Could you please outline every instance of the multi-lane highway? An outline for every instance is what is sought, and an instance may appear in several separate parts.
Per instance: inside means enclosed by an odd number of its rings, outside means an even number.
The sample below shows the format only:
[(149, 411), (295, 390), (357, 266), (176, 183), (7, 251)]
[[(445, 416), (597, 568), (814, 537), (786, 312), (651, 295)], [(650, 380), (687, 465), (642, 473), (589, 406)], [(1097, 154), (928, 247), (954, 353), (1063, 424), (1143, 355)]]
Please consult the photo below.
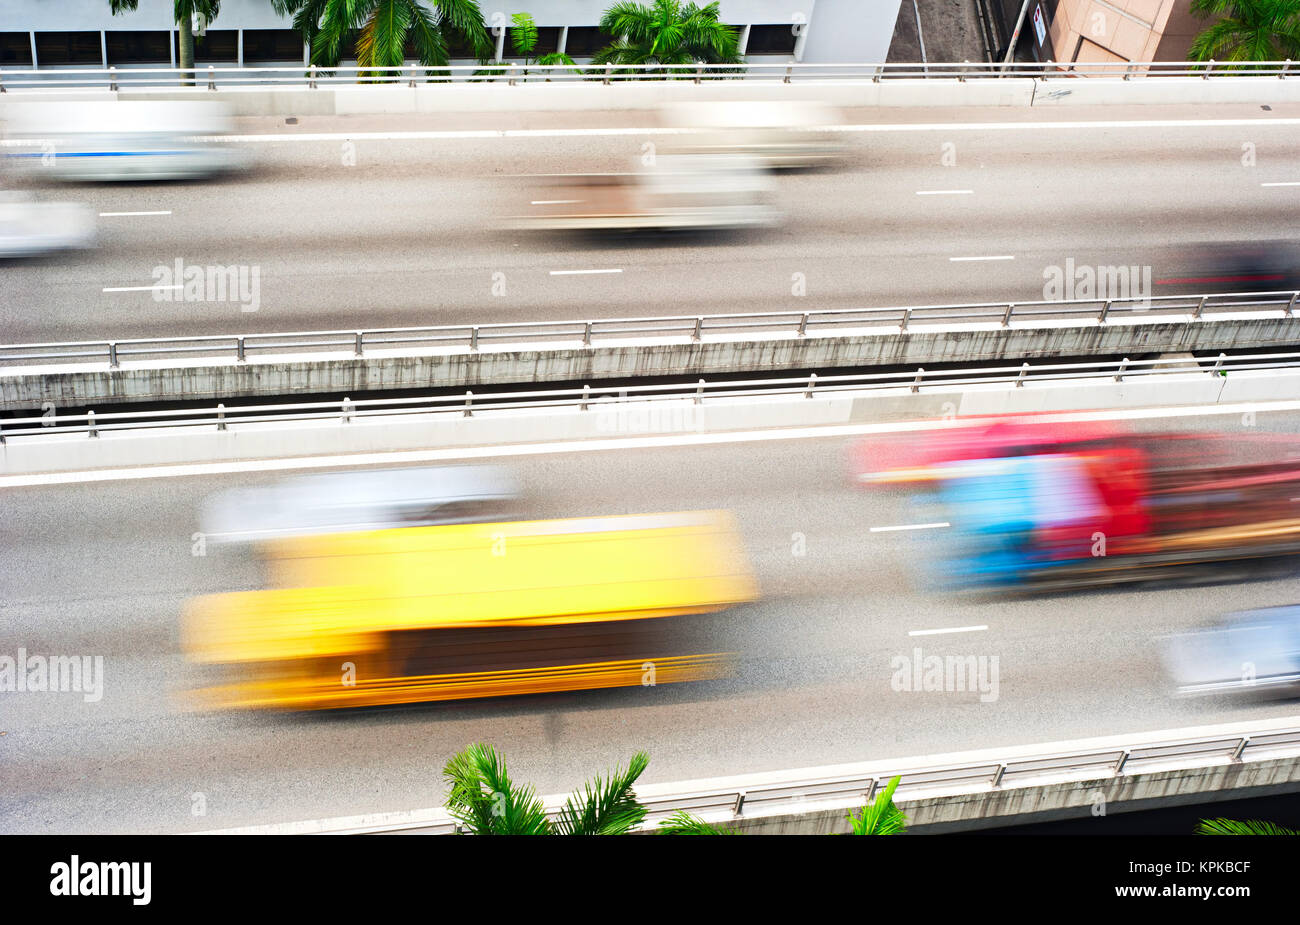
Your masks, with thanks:
[[(100, 246), (94, 251), (6, 265), (0, 270), (0, 336), (5, 342), (386, 326), (1044, 298), (1044, 269), (1053, 266), (1152, 266), (1154, 280), (1195, 275), (1185, 250), (1194, 243), (1294, 237), (1300, 196), (1300, 154), (1295, 143), (1300, 106), (1227, 106), (848, 111), (847, 158), (843, 170), (782, 175), (775, 196), (787, 219), (778, 229), (704, 238), (652, 237), (598, 241), (499, 230), (500, 218), (527, 209), (540, 187), (519, 175), (625, 170), (669, 136), (652, 134), (653, 113), (624, 113), (601, 117), (559, 114), (401, 119), (390, 117), (240, 120), (238, 132), (257, 165), (246, 174), (204, 183), (45, 187), (31, 179), (11, 178), (44, 198), (82, 200), (100, 214)], [(157, 301), (155, 269), (179, 262), (185, 265), (240, 265), (258, 270), (256, 311), (234, 298), (221, 302)], [(393, 130), (424, 134), (391, 138)]]
[[(928, 530), (871, 530), (917, 524), (920, 514), (904, 499), (848, 487), (844, 439), (766, 439), (641, 451), (598, 451), (521, 455), (505, 447), (499, 459), (519, 472), (537, 517), (711, 508), (734, 510), (761, 588), (762, 601), (732, 611), (744, 654), (737, 678), (722, 682), (417, 706), (324, 715), (208, 714), (185, 709), (184, 692), (200, 680), (178, 652), (178, 613), (189, 596), (247, 587), (258, 581), (251, 563), (215, 545), (195, 556), (199, 503), (210, 492), (276, 477), (264, 472), (0, 489), (0, 652), (102, 655), (106, 679), (102, 701), (88, 704), (76, 693), (6, 693), (0, 725), (0, 829), (19, 832), (185, 831), (438, 805), (443, 795), (439, 771), (452, 752), (481, 739), (505, 749), (514, 778), (557, 793), (645, 747), (653, 756), (646, 783), (1288, 715), (1294, 704), (1172, 699), (1160, 670), (1155, 637), (1208, 623), (1225, 611), (1295, 602), (1295, 580), (1085, 593), (1019, 600), (957, 599), (916, 591), (914, 568), (927, 557)], [(920, 647), (925, 654), (999, 657), (998, 696), (989, 703), (977, 694), (893, 691), (890, 660)], [(1300, 414), (1261, 414), (1255, 419), (1218, 415), (1182, 421), (1190, 427), (1300, 432)]]

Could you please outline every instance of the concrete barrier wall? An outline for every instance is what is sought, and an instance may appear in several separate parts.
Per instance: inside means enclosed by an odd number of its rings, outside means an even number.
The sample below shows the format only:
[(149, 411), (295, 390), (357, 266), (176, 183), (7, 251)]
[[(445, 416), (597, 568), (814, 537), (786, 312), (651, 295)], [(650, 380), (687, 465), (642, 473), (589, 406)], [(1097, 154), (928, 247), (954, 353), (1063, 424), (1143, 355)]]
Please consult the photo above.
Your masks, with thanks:
[(1249, 401), (1300, 401), (1300, 371), (1256, 371), (1221, 377), (1205, 372), (1175, 373), (1115, 383), (1112, 379), (988, 387), (971, 390), (925, 388), (915, 393), (903, 388), (868, 392), (704, 400), (592, 402), (588, 409), (477, 411), (468, 418), (460, 411), (360, 418), (269, 423), (229, 424), (223, 431), (214, 424), (190, 427), (103, 431), (93, 438), (84, 433), (10, 437), (0, 447), (0, 476), (160, 465), (544, 443), (670, 434), (684, 435), (1020, 413), (1117, 408), (1168, 407)]
[(1118, 356), (1288, 346), (1300, 342), (1300, 320), (1278, 311), (1191, 319), (1185, 316), (1113, 322), (1038, 322), (1022, 325), (979, 324), (858, 329), (830, 335), (749, 335), (597, 342), (585, 347), (576, 342), (539, 345), (497, 345), (477, 350), (440, 348), (415, 351), (373, 351), (360, 358), (350, 353), (324, 353), (255, 357), (245, 361), (124, 361), (120, 369), (110, 369), (107, 363), (0, 369), (0, 410), (41, 411), (44, 403), (70, 408), (118, 403), (277, 397), (296, 394), (341, 394), (356, 397), (364, 391), (477, 387), (496, 384), (583, 382), (675, 375), (715, 378), (723, 374), (886, 366), (925, 367), (940, 363), (981, 363), (1014, 366), (1027, 359), (1090, 356)]
[(433, 112), (607, 111), (650, 110), (667, 101), (690, 100), (731, 101), (753, 99), (819, 100), (845, 107), (1059, 106), (1125, 104), (1282, 103), (1300, 101), (1300, 79), (1253, 77), (1185, 78), (1169, 77), (1135, 78), (1014, 78), (842, 80), (824, 80), (796, 77), (788, 85), (774, 79), (721, 81), (614, 82), (606, 86), (598, 80), (557, 83), (456, 83), (397, 86), (320, 85), (316, 88), (223, 87), (214, 94), (203, 81), (193, 89), (124, 89), (115, 93), (96, 90), (10, 90), (1, 104), (33, 99), (97, 99), (164, 100), (202, 98), (223, 100), (240, 116), (332, 115)]

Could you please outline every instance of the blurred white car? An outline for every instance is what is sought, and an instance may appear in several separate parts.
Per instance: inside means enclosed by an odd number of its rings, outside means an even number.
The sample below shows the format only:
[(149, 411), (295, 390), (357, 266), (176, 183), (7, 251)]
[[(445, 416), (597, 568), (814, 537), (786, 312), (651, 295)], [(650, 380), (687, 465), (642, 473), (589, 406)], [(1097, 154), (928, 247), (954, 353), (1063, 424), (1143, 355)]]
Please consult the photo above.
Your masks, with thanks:
[(205, 177), (241, 167), (247, 162), (243, 152), (208, 139), (230, 132), (233, 125), (227, 105), (209, 101), (97, 101), (75, 102), (51, 101), (36, 103), (10, 103), (3, 108), (7, 139), (15, 143), (8, 151), (9, 162), (32, 173), (60, 180), (85, 181), (162, 180)]
[(59, 250), (88, 248), (94, 246), (96, 234), (96, 217), (92, 210), (80, 204), (39, 202), (27, 194), (11, 192), (0, 192), (0, 258), (33, 256)]
[(481, 522), (507, 519), (513, 503), (521, 496), (518, 483), (507, 469), (491, 466), (451, 466), (330, 472), (296, 477), (269, 486), (229, 490), (208, 498), (201, 513), (201, 528), (206, 539), (215, 542), (252, 542), (301, 535), (386, 529), (392, 527)]
[(1179, 694), (1186, 696), (1251, 691), (1283, 696), (1300, 694), (1300, 606), (1292, 605), (1229, 614), (1215, 629), (1166, 637), (1162, 656)]

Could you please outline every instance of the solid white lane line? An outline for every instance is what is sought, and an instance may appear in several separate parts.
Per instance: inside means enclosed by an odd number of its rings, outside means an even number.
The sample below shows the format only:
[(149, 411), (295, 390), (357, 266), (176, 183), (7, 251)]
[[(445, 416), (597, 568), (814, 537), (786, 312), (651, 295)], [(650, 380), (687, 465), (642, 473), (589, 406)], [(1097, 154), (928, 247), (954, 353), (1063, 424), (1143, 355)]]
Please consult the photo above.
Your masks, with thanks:
[(988, 630), (988, 625), (976, 625), (972, 626), (957, 627), (909, 631), (908, 636), (921, 636), (971, 632)]
[(1300, 186), (1300, 181), (1295, 181), (1293, 182), (1265, 182), (1261, 183), (1261, 187), (1293, 187)]
[[(809, 439), (824, 439), (878, 434), (922, 432), (991, 424), (999, 418), (983, 417), (933, 419), (924, 421), (822, 426), (709, 434), (687, 434), (667, 436), (589, 439), (551, 443), (344, 454), (310, 457), (143, 466), (126, 468), (0, 476), (0, 488), (142, 479), (380, 465), (401, 465), (450, 460), (483, 459), (574, 453)], [(1238, 416), (1248, 411), (1263, 412), (1300, 411), (1300, 400), (1051, 413), (1029, 416), (1030, 420), (1051, 423), (1161, 419), (1203, 416)]]
[(992, 261), (1014, 260), (1014, 255), (997, 255), (995, 256), (981, 256), (953, 257), (947, 258), (952, 262)]
[(973, 190), (964, 189), (962, 190), (932, 190), (916, 191), (916, 195), (920, 196), (933, 195), (960, 195), (973, 194)]
[(555, 200), (541, 200), (531, 201), (531, 205), (569, 204), (580, 203), (583, 200), (573, 199), (557, 199)]
[(170, 215), (173, 213), (169, 210), (164, 211), (135, 211), (113, 212), (102, 212), (98, 213), (100, 217), (118, 217), (141, 216), (151, 216)]
[(183, 284), (176, 284), (174, 285), (160, 285), (125, 287), (106, 287), (101, 290), (104, 292), (126, 292), (145, 291), (164, 290), (173, 289), (178, 290), (183, 288)]
[(869, 532), (889, 532), (911, 530), (943, 528), (949, 527), (950, 523), (946, 522), (903, 525), (875, 527), (871, 527)]
[(624, 271), (621, 269), (586, 269), (584, 270), (555, 270), (549, 271), (550, 275), (556, 276), (561, 275), (581, 275), (604, 274), (616, 274)]

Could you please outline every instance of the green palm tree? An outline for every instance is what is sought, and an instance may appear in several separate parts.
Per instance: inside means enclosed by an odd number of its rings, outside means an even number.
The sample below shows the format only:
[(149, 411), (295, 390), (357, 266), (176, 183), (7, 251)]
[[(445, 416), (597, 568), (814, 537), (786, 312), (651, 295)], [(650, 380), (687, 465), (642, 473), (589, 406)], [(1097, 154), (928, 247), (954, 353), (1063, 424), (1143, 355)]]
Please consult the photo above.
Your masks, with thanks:
[(873, 805), (864, 807), (860, 817), (850, 813), (848, 817), (852, 825), (852, 833), (856, 835), (889, 835), (903, 833), (906, 827), (906, 818), (904, 813), (893, 804), (893, 795), (900, 781), (901, 776), (895, 776), (888, 784), (884, 791), (877, 795)]
[(718, 21), (719, 3), (714, 1), (703, 7), (671, 0), (656, 0), (650, 5), (620, 1), (606, 11), (598, 24), (601, 32), (618, 38), (593, 56), (593, 63), (600, 65), (692, 65), (700, 63), (725, 64), (741, 64), (737, 32), (733, 28)]
[(490, 745), (478, 743), (453, 756), (444, 767), (443, 776), (450, 788), (445, 807), (468, 833), (484, 835), (614, 835), (625, 834), (644, 820), (646, 811), (635, 795), (634, 784), (648, 766), (649, 756), (644, 752), (635, 753), (626, 769), (617, 768), (606, 777), (598, 776), (583, 786), (582, 793), (570, 794), (554, 823), (548, 818), (543, 804), (532, 785), (517, 787), (509, 778), (504, 757)]
[[(192, 30), (192, 17), (197, 13), (206, 22), (211, 22), (219, 14), (220, 0), (173, 0), (173, 18), (178, 27), (179, 49), (178, 63), (180, 68), (189, 69), (194, 67), (194, 36)], [(109, 0), (112, 16), (125, 12), (132, 12), (138, 10), (138, 0)], [(191, 84), (192, 80), (184, 77), (182, 83)]]
[(1190, 11), (1201, 18), (1214, 16), (1219, 18), (1210, 27), (1196, 36), (1189, 49), (1188, 59), (1198, 61), (1235, 62), (1224, 69), (1231, 70), (1242, 69), (1241, 62), (1281, 61), (1300, 57), (1300, 0), (1192, 0)]
[(293, 25), (310, 45), (312, 63), (331, 68), (339, 63), (346, 39), (355, 35), (357, 63), (362, 68), (399, 67), (404, 64), (407, 41), (411, 38), (421, 66), (446, 66), (449, 61), (449, 38), (456, 35), (469, 41), (477, 58), (492, 55), (493, 47), (477, 0), (271, 0), (272, 6), (280, 15), (293, 15)]
[[(560, 52), (553, 52), (541, 55), (534, 60), (533, 55), (536, 50), (539, 34), (534, 18), (528, 13), (521, 12), (511, 15), (512, 25), (509, 33), (512, 47), (515, 55), (524, 58), (524, 74), (528, 74), (527, 67), (532, 64), (543, 65), (575, 65), (574, 60), (567, 54)], [(495, 77), (506, 73), (505, 68), (494, 67), (474, 71), (474, 77)], [(488, 64), (491, 58), (480, 58), (479, 64)]]
[(1196, 829), (1196, 834), (1220, 835), (1300, 835), (1300, 830), (1290, 829), (1267, 821), (1255, 820), (1242, 821), (1223, 818), (1201, 820)]

